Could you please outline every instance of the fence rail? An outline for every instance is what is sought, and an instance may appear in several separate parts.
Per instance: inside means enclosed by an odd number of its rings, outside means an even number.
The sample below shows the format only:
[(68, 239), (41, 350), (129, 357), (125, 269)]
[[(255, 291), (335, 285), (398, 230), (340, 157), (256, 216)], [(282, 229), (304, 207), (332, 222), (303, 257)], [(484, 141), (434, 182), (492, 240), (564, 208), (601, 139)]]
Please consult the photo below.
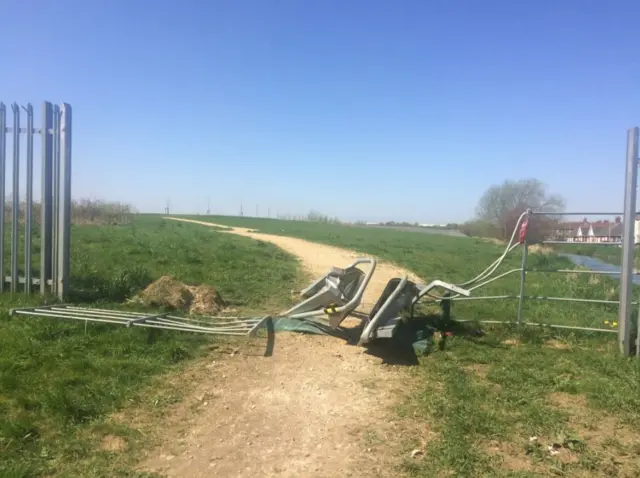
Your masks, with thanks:
[[(42, 106), (42, 128), (34, 128), (34, 109), (30, 103), (23, 107), (14, 102), (11, 106), (12, 121), (9, 127), (7, 106), (0, 101), (0, 209), (2, 216), (0, 223), (0, 273), (3, 279), (0, 283), (0, 292), (5, 292), (7, 284), (12, 293), (16, 293), (22, 284), (25, 294), (31, 294), (34, 286), (38, 286), (41, 294), (54, 294), (60, 297), (67, 295), (69, 286), (70, 258), (72, 112), (70, 104), (55, 105), (45, 101)], [(39, 277), (34, 278), (32, 263), (33, 248), (32, 237), (33, 232), (34, 176), (34, 135), (41, 138), (41, 173), (40, 266)], [(5, 247), (6, 169), (8, 138), (12, 138), (12, 182), (10, 256), (10, 274), (5, 277)], [(21, 163), (26, 162), (24, 181), (26, 185), (24, 224), (24, 276), (19, 275), (20, 219), (20, 205)], [(21, 143), (22, 136), (26, 137), (26, 157), (22, 158)], [(22, 121), (21, 109), (25, 112), (26, 120)]]
[[(624, 216), (624, 233), (622, 243), (603, 243), (598, 245), (622, 246), (623, 254), (620, 272), (610, 271), (591, 271), (564, 269), (544, 270), (527, 268), (529, 246), (525, 234), (521, 268), (512, 269), (477, 285), (472, 289), (476, 289), (511, 274), (520, 273), (520, 288), (518, 294), (485, 296), (459, 297), (444, 297), (439, 300), (445, 318), (450, 314), (451, 302), (481, 300), (518, 300), (518, 308), (516, 322), (519, 326), (523, 324), (524, 310), (524, 303), (528, 300), (539, 300), (610, 305), (619, 305), (618, 329), (613, 329), (524, 322), (525, 325), (543, 326), (564, 329), (612, 333), (617, 333), (620, 352), (625, 355), (631, 355), (632, 343), (635, 343), (635, 352), (640, 358), (640, 300), (633, 301), (633, 276), (638, 275), (633, 268), (635, 240), (636, 198), (638, 168), (640, 159), (638, 155), (639, 127), (628, 129), (627, 142), (624, 213), (598, 212), (566, 212), (560, 213), (540, 211), (528, 211), (529, 219), (538, 216)], [(573, 297), (554, 297), (525, 295), (527, 274), (531, 272), (536, 273), (592, 274), (613, 275), (620, 275), (620, 300), (584, 299)], [(637, 336), (631, 339), (632, 321), (632, 306), (638, 306), (637, 325)], [(544, 244), (584, 245), (584, 242), (543, 241)], [(502, 321), (483, 321), (483, 323), (507, 323)]]

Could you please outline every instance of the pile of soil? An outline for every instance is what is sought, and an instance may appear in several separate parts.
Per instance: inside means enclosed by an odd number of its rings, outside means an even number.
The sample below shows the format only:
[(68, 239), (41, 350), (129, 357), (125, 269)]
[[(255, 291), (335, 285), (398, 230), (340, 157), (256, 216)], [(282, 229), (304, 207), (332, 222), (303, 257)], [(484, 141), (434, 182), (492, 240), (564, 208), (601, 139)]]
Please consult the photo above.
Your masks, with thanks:
[(185, 311), (194, 314), (208, 315), (217, 313), (224, 309), (227, 305), (218, 292), (215, 287), (204, 284), (197, 286), (190, 286), (183, 283), (170, 276), (163, 276), (151, 284), (135, 298), (135, 301), (150, 307), (164, 307), (176, 310)]

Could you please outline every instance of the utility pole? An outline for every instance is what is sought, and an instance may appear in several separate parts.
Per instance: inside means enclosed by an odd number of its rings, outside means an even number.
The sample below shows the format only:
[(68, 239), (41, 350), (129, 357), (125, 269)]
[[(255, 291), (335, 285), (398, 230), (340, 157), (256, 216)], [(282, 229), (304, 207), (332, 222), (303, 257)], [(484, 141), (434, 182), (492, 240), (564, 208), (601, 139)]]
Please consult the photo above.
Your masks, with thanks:
[(207, 197), (207, 209), (206, 214), (209, 215), (210, 215), (210, 197)]
[(243, 206), (241, 201), (240, 208), (240, 217), (243, 217)]

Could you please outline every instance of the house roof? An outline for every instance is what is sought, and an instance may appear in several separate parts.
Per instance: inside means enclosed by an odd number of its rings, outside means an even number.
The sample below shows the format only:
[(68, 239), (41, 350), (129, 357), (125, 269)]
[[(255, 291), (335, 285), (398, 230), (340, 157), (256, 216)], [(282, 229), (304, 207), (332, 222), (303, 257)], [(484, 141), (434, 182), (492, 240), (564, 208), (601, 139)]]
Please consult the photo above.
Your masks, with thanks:
[(593, 225), (593, 232), (595, 236), (622, 236), (624, 227), (622, 223), (608, 223), (610, 224)]

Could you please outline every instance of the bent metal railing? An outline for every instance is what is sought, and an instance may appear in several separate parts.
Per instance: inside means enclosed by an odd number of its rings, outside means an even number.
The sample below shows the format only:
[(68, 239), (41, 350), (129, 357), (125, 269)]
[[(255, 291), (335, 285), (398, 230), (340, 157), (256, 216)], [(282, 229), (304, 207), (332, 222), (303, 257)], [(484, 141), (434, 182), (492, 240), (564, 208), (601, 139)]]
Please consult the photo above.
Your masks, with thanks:
[[(597, 299), (589, 299), (573, 297), (561, 297), (530, 295), (526, 295), (526, 278), (529, 273), (586, 274), (590, 275), (623, 276), (624, 271), (602, 271), (571, 269), (528, 269), (529, 245), (525, 234), (525, 239), (523, 243), (522, 263), (521, 267), (513, 268), (474, 286), (468, 290), (473, 291), (505, 277), (519, 273), (521, 280), (518, 294), (490, 295), (482, 296), (454, 297), (443, 299), (439, 303), (449, 302), (487, 300), (518, 300), (518, 307), (516, 325), (529, 325), (563, 329), (610, 333), (620, 333), (620, 323), (617, 328), (603, 328), (546, 323), (528, 322), (524, 320), (524, 303), (528, 300), (552, 301), (610, 305), (619, 307), (625, 301), (625, 293), (632, 294), (632, 290), (626, 291), (621, 287), (621, 300)], [(621, 213), (581, 212), (561, 214), (564, 215), (599, 216), (615, 216)], [(638, 316), (638, 336), (636, 340), (636, 354), (640, 356), (640, 311), (639, 307)], [(581, 242), (541, 241), (542, 244), (552, 244), (585, 245)], [(555, 215), (554, 213), (530, 211), (529, 216), (546, 216)], [(499, 324), (512, 322), (492, 320), (481, 320), (482, 323)], [(631, 300), (630, 304), (637, 307), (640, 302)], [(621, 246), (621, 243), (604, 243), (608, 245), (614, 245)], [(640, 276), (640, 274), (631, 271), (632, 276)], [(447, 311), (450, 307), (444, 307)]]
[[(638, 168), (640, 159), (638, 154), (640, 129), (636, 127), (627, 130), (627, 149), (625, 173), (624, 213), (579, 212), (561, 213), (552, 213), (540, 211), (528, 211), (528, 218), (539, 216), (622, 216), (624, 227), (622, 243), (605, 243), (601, 245), (623, 245), (621, 271), (599, 271), (564, 269), (547, 270), (527, 269), (529, 246), (526, 235), (528, 221), (522, 226), (521, 235), (523, 248), (522, 265), (481, 283), (469, 290), (473, 290), (512, 274), (520, 273), (520, 287), (518, 295), (504, 295), (443, 298), (439, 301), (445, 314), (448, 315), (452, 301), (478, 300), (495, 300), (518, 299), (517, 325), (523, 324), (523, 307), (526, 300), (540, 300), (611, 305), (618, 305), (618, 323), (617, 330), (600, 328), (526, 322), (527, 325), (537, 325), (555, 328), (617, 333), (620, 352), (624, 355), (630, 355), (634, 342), (636, 355), (640, 356), (640, 306), (636, 320), (637, 335), (632, 339), (631, 334), (633, 321), (632, 308), (639, 305), (640, 301), (633, 301), (633, 292), (634, 258), (636, 219), (636, 201)], [(620, 275), (620, 285), (619, 300), (591, 299), (584, 299), (573, 297), (526, 296), (526, 277), (529, 272), (540, 273)], [(585, 245), (585, 242), (542, 241), (543, 244)], [(501, 321), (481, 321), (487, 323), (506, 323)]]

